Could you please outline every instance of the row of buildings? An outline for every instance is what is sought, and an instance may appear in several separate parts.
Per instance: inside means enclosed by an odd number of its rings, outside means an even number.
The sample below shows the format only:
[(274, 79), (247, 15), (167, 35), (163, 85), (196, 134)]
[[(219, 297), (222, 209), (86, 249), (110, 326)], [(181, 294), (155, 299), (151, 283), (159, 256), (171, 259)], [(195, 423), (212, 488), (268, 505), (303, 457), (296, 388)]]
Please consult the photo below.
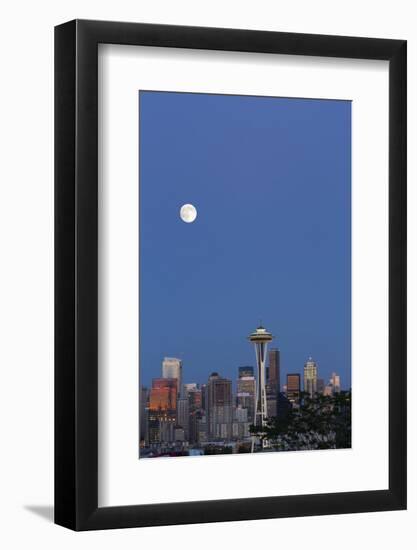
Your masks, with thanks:
[[(235, 393), (232, 387), (232, 380), (223, 377), (216, 372), (212, 372), (205, 383), (183, 383), (182, 368), (182, 361), (177, 358), (165, 357), (162, 363), (162, 377), (152, 379), (152, 388), (141, 387), (140, 434), (141, 455), (145, 457), (150, 450), (161, 452), (168, 449), (180, 450), (203, 447), (210, 444), (243, 443), (251, 441), (250, 426), (255, 423), (256, 409), (257, 383), (253, 366), (239, 366)], [(287, 374), (285, 383), (281, 388), (280, 371), (280, 351), (274, 347), (268, 353), (265, 390), (266, 398), (267, 417), (278, 417), (286, 413), (288, 409), (299, 405), (301, 389), (301, 377), (299, 373)], [(304, 366), (303, 389), (311, 395), (318, 393), (329, 395), (340, 391), (340, 377), (334, 372), (328, 384), (318, 377), (317, 363), (310, 357)]]

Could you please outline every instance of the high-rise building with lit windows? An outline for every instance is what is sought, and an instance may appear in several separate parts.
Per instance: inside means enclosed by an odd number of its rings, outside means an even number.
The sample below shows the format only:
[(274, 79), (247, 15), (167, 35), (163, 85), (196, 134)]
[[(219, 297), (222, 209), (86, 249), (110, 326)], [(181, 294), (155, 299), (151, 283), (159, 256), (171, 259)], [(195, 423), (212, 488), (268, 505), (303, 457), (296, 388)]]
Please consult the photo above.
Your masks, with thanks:
[(190, 410), (194, 410), (201, 409), (202, 407), (202, 393), (201, 389), (195, 389), (193, 390), (188, 392), (187, 396)]
[(140, 412), (139, 416), (140, 426), (140, 445), (146, 445), (149, 439), (148, 429), (149, 395), (149, 391), (146, 387), (142, 386), (140, 393)]
[(173, 378), (154, 378), (152, 381), (152, 386), (149, 397), (149, 410), (176, 411), (177, 390), (177, 380)]
[(326, 396), (332, 396), (333, 394), (333, 386), (329, 384), (327, 385), (326, 385), (323, 391), (323, 395)]
[(193, 391), (198, 389), (198, 384), (196, 383), (185, 383), (187, 384), (183, 384), (183, 386), (181, 394), (182, 397), (186, 397), (188, 396), (188, 392)]
[(148, 427), (149, 431), (149, 439), (150, 443), (163, 442), (168, 442), (173, 440), (174, 436), (174, 429), (176, 421), (177, 397), (177, 379), (173, 378), (157, 378), (152, 380), (152, 387), (149, 394)]
[(198, 436), (199, 422), (201, 418), (203, 413), (202, 390), (195, 388), (188, 390), (187, 394), (189, 415), (189, 440), (194, 443), (198, 441)]
[(266, 391), (267, 411), (267, 418), (272, 418), (277, 416), (278, 394), (277, 387), (273, 384), (266, 384), (265, 391)]
[(185, 435), (185, 439), (188, 440), (189, 434), (189, 401), (187, 397), (180, 398), (177, 400), (177, 404), (176, 427), (182, 427)]
[(298, 405), (300, 400), (300, 393), (301, 389), (300, 380), (300, 374), (295, 373), (293, 374), (287, 374), (286, 393), (287, 398), (292, 405)]
[(341, 377), (334, 372), (333, 372), (331, 377), (330, 379), (330, 383), (333, 387), (333, 393), (340, 393), (341, 387), (340, 378)]
[(312, 397), (317, 391), (317, 385), (318, 371), (316, 362), (310, 357), (309, 357), (304, 366), (304, 391)]
[(238, 377), (240, 378), (253, 377), (254, 375), (254, 370), (253, 366), (240, 366), (242, 367), (238, 367)]
[(237, 383), (236, 402), (236, 406), (242, 408), (247, 409), (248, 422), (252, 424), (254, 423), (255, 408), (256, 392), (256, 381), (254, 376), (243, 376), (238, 378)]
[(232, 400), (232, 384), (230, 380), (220, 377), (218, 373), (214, 372), (209, 377), (207, 385), (207, 401), (208, 423), (208, 433), (210, 438), (215, 439), (230, 439), (232, 435), (233, 407)]

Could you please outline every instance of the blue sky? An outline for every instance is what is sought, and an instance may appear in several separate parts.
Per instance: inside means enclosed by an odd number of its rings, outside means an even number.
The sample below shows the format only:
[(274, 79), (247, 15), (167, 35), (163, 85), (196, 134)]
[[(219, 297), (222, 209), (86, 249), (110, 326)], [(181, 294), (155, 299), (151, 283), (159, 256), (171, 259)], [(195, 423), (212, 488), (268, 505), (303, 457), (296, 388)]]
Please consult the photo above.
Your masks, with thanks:
[[(351, 329), (351, 102), (343, 101), (156, 92), (140, 92), (140, 359), (142, 383), (149, 385), (152, 378), (160, 376), (163, 356), (177, 356), (183, 359), (184, 382), (205, 382), (213, 370), (235, 381), (239, 365), (255, 364), (254, 352), (246, 337), (261, 321), (275, 336), (273, 346), (281, 349), (281, 384), (288, 372), (302, 372), (304, 362), (311, 355), (319, 365), (319, 376), (327, 380), (333, 370), (341, 375), (342, 387), (350, 387)], [(185, 203), (193, 203), (199, 212), (195, 222), (187, 225), (179, 218), (179, 209)]]

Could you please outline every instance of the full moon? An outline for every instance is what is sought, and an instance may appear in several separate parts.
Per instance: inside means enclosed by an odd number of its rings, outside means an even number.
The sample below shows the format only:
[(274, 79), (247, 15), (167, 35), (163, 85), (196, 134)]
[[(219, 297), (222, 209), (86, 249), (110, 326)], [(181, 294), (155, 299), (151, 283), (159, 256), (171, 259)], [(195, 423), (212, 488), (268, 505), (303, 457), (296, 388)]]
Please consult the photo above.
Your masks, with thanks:
[(195, 207), (191, 204), (185, 204), (181, 207), (180, 212), (180, 216), (182, 220), (186, 223), (190, 223), (194, 222), (197, 216), (197, 211)]

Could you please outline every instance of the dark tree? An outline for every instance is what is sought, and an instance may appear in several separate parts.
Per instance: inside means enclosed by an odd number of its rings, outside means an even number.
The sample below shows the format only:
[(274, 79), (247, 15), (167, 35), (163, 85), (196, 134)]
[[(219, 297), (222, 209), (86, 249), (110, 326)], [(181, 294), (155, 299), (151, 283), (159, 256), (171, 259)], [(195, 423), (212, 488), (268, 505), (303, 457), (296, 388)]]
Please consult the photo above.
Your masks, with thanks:
[(251, 432), (261, 439), (267, 440), (271, 446), (278, 450), (296, 450), (319, 449), (351, 448), (351, 392), (344, 391), (330, 396), (326, 396), (318, 394), (312, 397), (305, 393), (301, 393), (299, 406), (294, 406), (280, 417), (269, 419), (266, 426), (261, 430), (257, 427), (251, 425)]
[(232, 454), (233, 450), (231, 446), (227, 446), (217, 445), (211, 444), (213, 445), (207, 445), (204, 449), (204, 454), (206, 455), (227, 454)]

